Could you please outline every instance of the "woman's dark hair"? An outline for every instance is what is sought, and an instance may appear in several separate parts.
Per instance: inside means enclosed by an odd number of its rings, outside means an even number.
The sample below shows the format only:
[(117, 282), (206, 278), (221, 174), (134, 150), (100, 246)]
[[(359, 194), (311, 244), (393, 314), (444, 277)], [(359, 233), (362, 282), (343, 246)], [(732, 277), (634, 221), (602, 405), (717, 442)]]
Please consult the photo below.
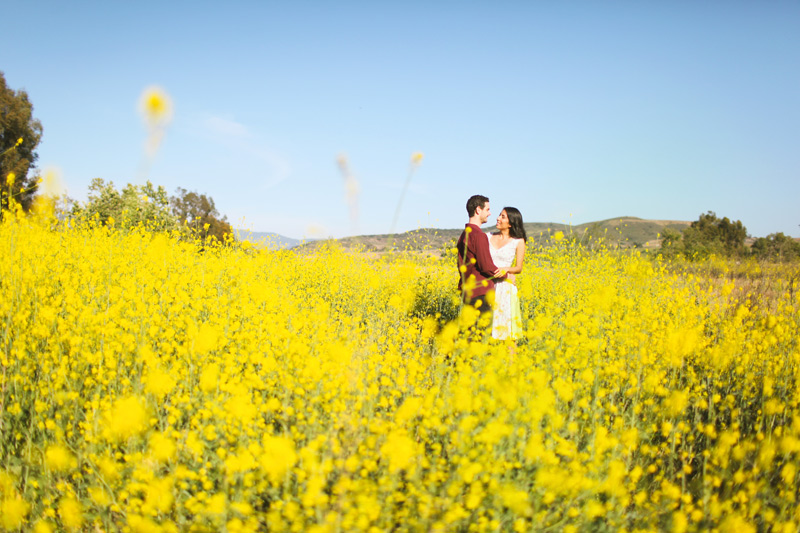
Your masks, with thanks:
[(527, 240), (527, 236), (523, 224), (523, 219), (519, 210), (513, 207), (504, 207), (503, 209), (506, 213), (510, 224), (509, 233), (510, 237)]

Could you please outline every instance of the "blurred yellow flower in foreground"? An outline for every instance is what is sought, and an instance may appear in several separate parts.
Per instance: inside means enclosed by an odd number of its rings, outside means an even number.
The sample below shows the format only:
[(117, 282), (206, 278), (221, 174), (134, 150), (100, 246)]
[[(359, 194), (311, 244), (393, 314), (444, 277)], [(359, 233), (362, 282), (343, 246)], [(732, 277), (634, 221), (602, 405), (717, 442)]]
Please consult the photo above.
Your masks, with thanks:
[(145, 390), (149, 393), (153, 394), (160, 399), (167, 395), (174, 387), (176, 383), (174, 378), (167, 372), (161, 369), (155, 369), (148, 375), (145, 381), (146, 385)]
[(61, 521), (68, 529), (79, 529), (83, 523), (83, 505), (72, 496), (67, 496), (60, 501), (58, 510)]
[(150, 453), (155, 460), (162, 463), (172, 459), (176, 452), (176, 446), (173, 440), (168, 436), (163, 433), (155, 433), (150, 436), (149, 445)]
[(31, 506), (19, 497), (3, 499), (0, 503), (0, 525), (3, 529), (11, 531), (21, 528)]
[(61, 472), (69, 470), (75, 467), (75, 459), (68, 449), (61, 445), (53, 445), (48, 447), (45, 453), (45, 461), (49, 469), (57, 472)]
[(314, 238), (321, 238), (325, 236), (329, 232), (327, 232), (326, 228), (318, 224), (311, 224), (306, 227), (306, 233)]
[(158, 86), (149, 86), (143, 92), (140, 98), (139, 106), (140, 112), (143, 118), (148, 125), (165, 125), (171, 121), (173, 112), (173, 108), (171, 99), (164, 89)]
[(387, 437), (386, 441), (381, 448), (381, 454), (389, 459), (389, 471), (395, 473), (412, 466), (417, 452), (414, 441), (404, 432), (392, 432)]
[(350, 213), (351, 223), (351, 229), (355, 235), (358, 231), (358, 201), (360, 189), (358, 180), (351, 171), (348, 158), (346, 154), (342, 153), (337, 158), (337, 165), (339, 166), (344, 182), (344, 187), (347, 201)]
[(145, 151), (148, 158), (154, 157), (163, 138), (167, 127), (172, 120), (173, 112), (173, 107), (171, 99), (167, 93), (161, 87), (155, 86), (150, 86), (145, 89), (140, 97), (139, 104), (139, 111), (149, 131), (148, 138), (145, 145)]
[(297, 460), (297, 456), (293, 442), (288, 438), (280, 436), (275, 437), (267, 435), (263, 439), (262, 445), (263, 451), (259, 458), (261, 467), (274, 483), (281, 479), (285, 474), (294, 464)]
[(202, 355), (216, 349), (220, 336), (218, 331), (212, 326), (204, 322), (200, 327), (195, 340), (194, 348), (197, 353)]
[(116, 401), (111, 409), (105, 413), (104, 427), (104, 436), (108, 439), (114, 441), (124, 441), (145, 431), (148, 421), (147, 413), (143, 402), (138, 398), (133, 396)]
[(56, 168), (51, 167), (45, 170), (41, 179), (41, 183), (42, 185), (39, 192), (43, 195), (54, 198), (65, 193), (60, 171)]
[(40, 520), (35, 524), (33, 529), (34, 533), (52, 533), (53, 529), (52, 525), (48, 521)]

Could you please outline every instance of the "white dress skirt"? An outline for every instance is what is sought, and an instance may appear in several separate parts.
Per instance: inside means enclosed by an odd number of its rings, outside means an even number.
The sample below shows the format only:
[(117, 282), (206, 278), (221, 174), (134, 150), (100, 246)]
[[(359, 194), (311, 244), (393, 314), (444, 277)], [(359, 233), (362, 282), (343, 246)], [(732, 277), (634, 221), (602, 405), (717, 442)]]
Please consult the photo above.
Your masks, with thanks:
[[(522, 324), (519, 300), (517, 294), (517, 286), (507, 281), (495, 281), (495, 302), (493, 310), (493, 316), (492, 337), (496, 339), (518, 339), (522, 332)], [(512, 238), (503, 246), (497, 249), (490, 243), (490, 251), (493, 262), (499, 268), (506, 268), (511, 267), (516, 256), (516, 250), (519, 239)]]

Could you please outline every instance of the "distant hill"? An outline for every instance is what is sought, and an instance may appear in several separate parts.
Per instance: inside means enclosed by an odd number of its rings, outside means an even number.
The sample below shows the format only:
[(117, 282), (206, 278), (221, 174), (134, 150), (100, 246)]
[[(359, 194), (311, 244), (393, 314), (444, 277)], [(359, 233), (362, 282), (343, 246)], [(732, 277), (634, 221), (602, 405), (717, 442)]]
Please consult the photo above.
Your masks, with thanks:
[(391, 250), (440, 250), (448, 243), (457, 239), (461, 233), (462, 229), (441, 229), (425, 228), (398, 234), (365, 235), (335, 239), (324, 240), (306, 243), (299, 248), (312, 250), (327, 242), (335, 242), (344, 248), (368, 252), (383, 252)]
[[(647, 220), (634, 217), (620, 217), (611, 219), (571, 226), (565, 224), (536, 222), (523, 224), (530, 240), (529, 245), (548, 244), (550, 234), (561, 231), (567, 236), (571, 235), (582, 242), (587, 243), (595, 242), (602, 238), (608, 246), (658, 248), (660, 244), (660, 235), (666, 227), (680, 232), (692, 223), (687, 221)], [(460, 235), (462, 228), (454, 229), (442, 229), (424, 228), (400, 234), (366, 235), (343, 238), (335, 241), (345, 249), (356, 249), (367, 252), (382, 252), (390, 250), (439, 250), (451, 245)], [(316, 241), (303, 244), (302, 249), (313, 249), (327, 241)], [(495, 227), (484, 227), (484, 231), (493, 231)]]
[(251, 243), (255, 245), (262, 246), (270, 250), (287, 249), (293, 248), (306, 241), (289, 238), (276, 233), (264, 232), (252, 232), (247, 230), (235, 229), (234, 231), (237, 240)]
[(606, 242), (623, 246), (654, 248), (660, 247), (660, 236), (666, 228), (681, 232), (690, 226), (691, 222), (687, 221), (659, 220), (648, 220), (635, 217), (621, 217), (583, 224), (573, 227), (573, 233), (584, 239), (595, 239), (604, 238)]

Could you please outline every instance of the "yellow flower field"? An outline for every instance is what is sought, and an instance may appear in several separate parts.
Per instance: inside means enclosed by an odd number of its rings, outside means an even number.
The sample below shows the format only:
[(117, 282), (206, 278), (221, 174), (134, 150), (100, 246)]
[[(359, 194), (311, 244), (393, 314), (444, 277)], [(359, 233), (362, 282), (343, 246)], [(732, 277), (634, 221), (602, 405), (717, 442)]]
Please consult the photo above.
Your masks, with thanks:
[(471, 314), (457, 314), (455, 257), (396, 253), (376, 259), (327, 247), (310, 252), (266, 252), (234, 245), (204, 248), (169, 235), (9, 220), (0, 223), (0, 436), (0, 529), (35, 531), (542, 531), (758, 531), (796, 531), (800, 525), (797, 488), (800, 465), (800, 298), (797, 266), (767, 267), (708, 262), (699, 266), (660, 261), (637, 253), (587, 252), (564, 239), (546, 248), (532, 245), (519, 284), (526, 335), (515, 349), (469, 332)]

